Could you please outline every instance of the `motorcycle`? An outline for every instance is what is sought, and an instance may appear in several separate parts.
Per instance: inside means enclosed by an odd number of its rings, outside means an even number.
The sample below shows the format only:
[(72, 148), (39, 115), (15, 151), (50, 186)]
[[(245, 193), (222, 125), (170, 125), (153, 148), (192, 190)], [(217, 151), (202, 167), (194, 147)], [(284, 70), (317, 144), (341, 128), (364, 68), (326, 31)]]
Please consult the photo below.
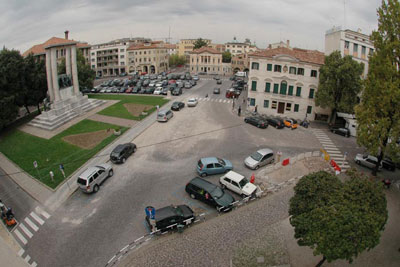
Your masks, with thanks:
[(306, 119), (304, 120), (299, 124), (305, 128), (308, 128), (309, 124), (308, 120)]
[(12, 226), (16, 224), (16, 219), (15, 221), (14, 215), (10, 207), (9, 209), (8, 207), (7, 211), (4, 211), (4, 210), (1, 212), (1, 216), (4, 222), (7, 226)]

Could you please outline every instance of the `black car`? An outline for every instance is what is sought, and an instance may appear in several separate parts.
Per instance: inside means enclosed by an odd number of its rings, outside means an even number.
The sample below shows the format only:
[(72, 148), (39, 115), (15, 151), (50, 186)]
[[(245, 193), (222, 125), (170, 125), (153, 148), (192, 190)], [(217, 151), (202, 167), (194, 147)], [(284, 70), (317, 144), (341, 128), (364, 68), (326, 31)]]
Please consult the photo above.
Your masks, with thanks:
[(220, 94), (220, 88), (214, 88), (213, 93), (216, 94)]
[(217, 84), (222, 84), (222, 81), (221, 80), (217, 80)]
[(114, 148), (110, 155), (110, 160), (114, 163), (125, 163), (126, 159), (137, 150), (137, 148), (135, 144), (131, 143), (127, 143), (125, 144), (121, 144)]
[(154, 87), (150, 87), (145, 90), (145, 94), (153, 94), (155, 90), (155, 88)]
[(175, 102), (174, 102), (171, 107), (171, 110), (176, 111), (180, 111), (183, 107), (184, 109), (185, 104), (182, 102), (177, 102), (179, 101)]
[(217, 186), (206, 180), (199, 177), (195, 177), (186, 185), (185, 190), (193, 199), (197, 199), (209, 205), (216, 207), (218, 211), (228, 211), (232, 209), (232, 204), (235, 200), (231, 195), (218, 186)]
[(135, 94), (139, 93), (140, 89), (141, 89), (140, 86), (135, 86), (132, 90), (131, 94), (132, 93)]
[(175, 88), (173, 89), (171, 94), (175, 96), (180, 96), (178, 95), (182, 94), (182, 88)]
[(160, 230), (161, 232), (165, 232), (165, 231), (173, 228), (177, 228), (178, 225), (189, 225), (195, 221), (195, 216), (193, 210), (189, 206), (185, 205), (181, 205), (177, 206), (169, 206), (159, 209), (155, 209), (155, 217), (153, 225), (147, 215), (145, 219), (147, 223), (152, 231), (156, 231)]
[(284, 125), (283, 120), (282, 120), (278, 118), (270, 117), (266, 117), (265, 119), (268, 123), (270, 125), (273, 127), (277, 128), (275, 129), (280, 129), (284, 128)]
[(384, 168), (391, 171), (395, 171), (396, 166), (394, 162), (389, 158), (385, 158), (382, 160), (382, 164), (383, 168)]
[(247, 123), (249, 123), (259, 128), (263, 128), (264, 129), (268, 127), (268, 122), (265, 120), (259, 117), (255, 116), (249, 116), (251, 117), (247, 117), (243, 120)]
[(331, 128), (331, 132), (337, 134), (347, 137), (350, 137), (350, 133), (349, 129), (345, 128)]

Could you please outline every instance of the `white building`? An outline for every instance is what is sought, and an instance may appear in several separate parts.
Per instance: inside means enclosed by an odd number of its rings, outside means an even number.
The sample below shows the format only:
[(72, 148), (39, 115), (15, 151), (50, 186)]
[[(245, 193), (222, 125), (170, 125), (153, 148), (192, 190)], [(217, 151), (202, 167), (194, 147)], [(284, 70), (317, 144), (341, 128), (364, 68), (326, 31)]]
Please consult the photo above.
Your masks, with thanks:
[(269, 49), (249, 54), (250, 62), (250, 70), (248, 84), (248, 96), (249, 110), (253, 110), (257, 105), (257, 111), (262, 114), (285, 117), (289, 117), (302, 120), (306, 117), (310, 120), (327, 120), (330, 114), (330, 110), (316, 107), (314, 99), (318, 89), (319, 77), (319, 69), (324, 63), (324, 55), (322, 52), (295, 48), (278, 47), (280, 48)]
[(370, 40), (368, 35), (362, 34), (360, 29), (356, 32), (351, 30), (343, 30), (339, 27), (335, 27), (325, 32), (325, 54), (328, 55), (337, 50), (340, 51), (342, 56), (349, 55), (358, 62), (364, 63), (364, 71), (363, 75), (365, 79), (368, 72), (368, 56), (374, 52), (374, 48), (373, 44)]
[(256, 46), (251, 44), (250, 40), (246, 39), (246, 41), (244, 42), (238, 42), (236, 39), (236, 37), (234, 37), (234, 40), (225, 44), (225, 51), (229, 51), (233, 57), (241, 54), (245, 54), (253, 52), (255, 52), (258, 50)]

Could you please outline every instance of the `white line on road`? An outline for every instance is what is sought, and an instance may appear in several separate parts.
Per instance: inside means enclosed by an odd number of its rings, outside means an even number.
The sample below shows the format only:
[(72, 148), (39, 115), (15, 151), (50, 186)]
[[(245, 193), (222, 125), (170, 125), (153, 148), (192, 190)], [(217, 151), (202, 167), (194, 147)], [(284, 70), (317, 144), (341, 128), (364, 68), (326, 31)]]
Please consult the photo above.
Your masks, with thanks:
[(33, 234), (27, 229), (23, 223), (20, 223), (20, 226), (19, 226), (26, 235), (30, 238), (32, 238)]
[(220, 104), (223, 100), (221, 99), (219, 100)]
[(50, 214), (49, 214), (44, 210), (39, 207), (38, 208), (37, 206), (36, 211), (41, 214), (47, 219), (51, 218), (50, 217)]
[(38, 231), (40, 229), (27, 217), (26, 216), (25, 221), (34, 231)]
[(28, 254), (25, 259), (25, 262), (29, 264), (29, 261), (31, 258)]
[(18, 230), (17, 228), (14, 232), (16, 235), (25, 246), (27, 243), (27, 241), (23, 236)]
[(226, 101), (228, 100), (223, 100), (224, 103), (228, 102)]
[(37, 265), (36, 261), (35, 263), (34, 261), (31, 265), (31, 267), (36, 267)]
[(20, 257), (24, 254), (25, 250), (21, 248), (18, 253), (18, 257), (19, 255)]
[(125, 250), (125, 249), (129, 247), (129, 244), (127, 245), (123, 248), (119, 251), (121, 252)]
[(110, 263), (115, 259), (116, 255), (115, 255), (108, 261), (108, 265)]
[(44, 222), (36, 213), (32, 212), (29, 214), (41, 225), (45, 224), (44, 223)]
[(135, 243), (140, 240), (144, 238), (144, 236), (143, 236), (139, 238), (134, 241)]

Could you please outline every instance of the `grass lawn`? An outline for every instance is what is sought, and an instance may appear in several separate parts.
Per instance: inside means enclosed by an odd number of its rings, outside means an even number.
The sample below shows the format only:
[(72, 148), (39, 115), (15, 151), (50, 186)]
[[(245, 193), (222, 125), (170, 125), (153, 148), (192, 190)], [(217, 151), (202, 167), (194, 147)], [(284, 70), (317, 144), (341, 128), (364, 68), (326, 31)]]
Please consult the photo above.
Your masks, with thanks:
[(132, 115), (123, 105), (123, 104), (127, 103), (131, 103), (149, 105), (154, 106), (148, 112), (149, 115), (156, 110), (156, 105), (159, 105), (160, 107), (170, 100), (165, 99), (162, 97), (151, 96), (129, 95), (113, 95), (89, 94), (89, 98), (93, 98), (107, 100), (119, 100), (121, 101), (97, 113), (98, 114), (127, 119), (134, 120), (141, 120), (148, 115), (141, 115), (138, 117)]
[[(92, 149), (84, 149), (66, 142), (61, 139), (65, 136), (83, 133), (93, 132), (106, 129), (120, 129), (123, 134), (128, 128), (118, 126), (89, 120), (83, 120), (50, 139), (49, 140), (37, 137), (15, 129), (3, 134), (0, 138), (0, 151), (21, 168), (35, 178), (52, 188), (54, 188), (64, 180), (59, 168), (59, 164), (64, 164), (65, 173), (67, 177), (71, 174), (99, 151), (111, 142), (118, 137), (112, 134)], [(49, 173), (52, 170), (54, 174), (54, 181), (51, 180)], [(38, 164), (38, 169), (34, 168), (33, 163), (36, 160)]]

